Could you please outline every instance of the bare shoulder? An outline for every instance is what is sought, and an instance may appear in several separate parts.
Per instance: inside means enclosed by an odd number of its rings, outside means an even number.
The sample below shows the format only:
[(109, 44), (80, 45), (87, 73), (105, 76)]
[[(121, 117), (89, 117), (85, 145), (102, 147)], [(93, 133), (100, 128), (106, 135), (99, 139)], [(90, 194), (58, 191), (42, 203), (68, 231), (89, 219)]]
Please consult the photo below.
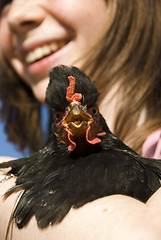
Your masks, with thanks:
[[(12, 212), (12, 208), (14, 204), (13, 204), (16, 198), (16, 195), (18, 194), (14, 194), (10, 197), (6, 199), (4, 197), (5, 192), (11, 187), (14, 186), (15, 182), (15, 178), (9, 179), (5, 181), (6, 174), (9, 169), (0, 169), (0, 223), (1, 221), (0, 228), (0, 239), (5, 239), (5, 234), (9, 220), (11, 212)], [(0, 162), (8, 161), (14, 158), (10, 157), (0, 157)]]
[(0, 162), (8, 161), (12, 159), (16, 159), (15, 158), (7, 156), (0, 156)]
[[(107, 240), (121, 240), (119, 239), (130, 240), (138, 239), (147, 240), (160, 240), (161, 231), (160, 228), (160, 224), (158, 225), (154, 220), (155, 214), (148, 210), (148, 206), (134, 199), (119, 195), (107, 197), (89, 203), (78, 209), (71, 209), (71, 210), (61, 223), (47, 228), (43, 230), (38, 229), (35, 218), (32, 218), (28, 225), (20, 231), (14, 225), (13, 239), (19, 240), (20, 239), (25, 240), (29, 239), (38, 240), (50, 239), (55, 240), (83, 240)], [(14, 196), (12, 200), (14, 203)]]
[(15, 159), (14, 157), (6, 156), (0, 156), (0, 163), (9, 161)]
[(160, 220), (154, 221), (154, 217), (157, 218), (157, 214), (149, 210), (149, 206), (138, 201), (132, 198), (120, 195), (114, 195), (109, 197), (105, 197), (89, 203), (78, 209), (72, 209), (60, 224), (48, 227), (47, 229), (43, 230), (38, 229), (34, 218), (32, 219), (27, 227), (21, 230), (14, 230), (16, 236), (16, 240), (19, 239), (27, 240), (29, 235), (31, 239), (37, 239), (41, 240), (45, 239), (60, 240), (83, 240), (81, 239), (88, 240), (118, 240), (122, 239), (127, 240), (136, 240), (140, 239), (145, 240), (160, 240), (161, 233), (160, 226)]

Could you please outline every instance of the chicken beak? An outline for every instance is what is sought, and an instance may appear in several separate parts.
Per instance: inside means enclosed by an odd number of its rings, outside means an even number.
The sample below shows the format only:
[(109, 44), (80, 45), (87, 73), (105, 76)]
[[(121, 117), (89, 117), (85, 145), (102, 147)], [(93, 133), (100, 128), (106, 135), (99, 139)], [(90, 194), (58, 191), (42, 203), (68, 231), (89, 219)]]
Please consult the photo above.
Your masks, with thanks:
[(86, 109), (87, 108), (83, 106), (78, 102), (72, 102), (68, 108), (67, 112), (63, 120), (63, 124), (66, 128), (67, 127), (72, 130), (73, 129), (87, 129), (88, 125), (92, 120), (92, 119), (91, 115), (87, 113)]
[(71, 102), (67, 109), (66, 115), (65, 116), (62, 121), (62, 124), (65, 129), (67, 134), (68, 143), (68, 149), (69, 151), (73, 151), (76, 147), (80, 140), (82, 143), (84, 140), (88, 143), (93, 145), (97, 144), (101, 142), (101, 139), (96, 136), (102, 136), (106, 134), (105, 132), (102, 132), (102, 127), (100, 130), (98, 127), (96, 123), (92, 117), (88, 112), (86, 108), (86, 107), (81, 105), (80, 102), (74, 101), (72, 102)]

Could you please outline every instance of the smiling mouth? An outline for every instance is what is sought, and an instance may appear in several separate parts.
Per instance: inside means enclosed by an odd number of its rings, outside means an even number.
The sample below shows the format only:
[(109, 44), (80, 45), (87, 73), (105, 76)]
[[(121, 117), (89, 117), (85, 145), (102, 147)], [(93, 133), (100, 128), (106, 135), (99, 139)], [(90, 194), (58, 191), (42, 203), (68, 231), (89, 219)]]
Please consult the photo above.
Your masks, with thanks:
[(67, 44), (67, 42), (65, 41), (61, 41), (57, 42), (53, 42), (49, 44), (45, 44), (41, 46), (36, 48), (32, 51), (31, 51), (27, 54), (25, 59), (27, 64), (31, 64), (42, 59), (43, 58), (48, 56), (59, 50), (61, 48)]

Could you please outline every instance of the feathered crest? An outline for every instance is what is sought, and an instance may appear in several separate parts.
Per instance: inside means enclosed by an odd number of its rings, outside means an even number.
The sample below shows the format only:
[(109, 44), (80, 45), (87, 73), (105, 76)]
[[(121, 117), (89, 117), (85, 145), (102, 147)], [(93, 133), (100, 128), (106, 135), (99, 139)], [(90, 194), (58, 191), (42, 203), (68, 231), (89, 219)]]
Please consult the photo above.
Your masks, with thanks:
[(81, 103), (90, 107), (94, 105), (97, 102), (99, 94), (96, 88), (95, 83), (90, 80), (82, 71), (75, 67), (68, 67), (64, 65), (60, 65), (52, 69), (50, 73), (49, 72), (50, 82), (47, 89), (46, 96), (46, 102), (52, 109), (62, 111), (69, 105), (69, 101), (66, 98), (67, 89), (69, 86), (69, 77), (71, 76), (76, 79), (75, 80), (75, 93), (81, 93), (82, 95)]

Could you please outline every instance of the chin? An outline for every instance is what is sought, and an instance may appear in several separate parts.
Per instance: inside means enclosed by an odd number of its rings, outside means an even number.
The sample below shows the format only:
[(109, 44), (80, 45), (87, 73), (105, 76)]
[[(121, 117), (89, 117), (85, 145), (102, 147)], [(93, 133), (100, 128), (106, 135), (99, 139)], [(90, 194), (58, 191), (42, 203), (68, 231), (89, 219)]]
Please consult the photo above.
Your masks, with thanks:
[(32, 85), (32, 90), (35, 97), (40, 103), (44, 103), (45, 99), (45, 95), (46, 91), (47, 88), (49, 83), (49, 79), (45, 79), (37, 83), (33, 86)]

